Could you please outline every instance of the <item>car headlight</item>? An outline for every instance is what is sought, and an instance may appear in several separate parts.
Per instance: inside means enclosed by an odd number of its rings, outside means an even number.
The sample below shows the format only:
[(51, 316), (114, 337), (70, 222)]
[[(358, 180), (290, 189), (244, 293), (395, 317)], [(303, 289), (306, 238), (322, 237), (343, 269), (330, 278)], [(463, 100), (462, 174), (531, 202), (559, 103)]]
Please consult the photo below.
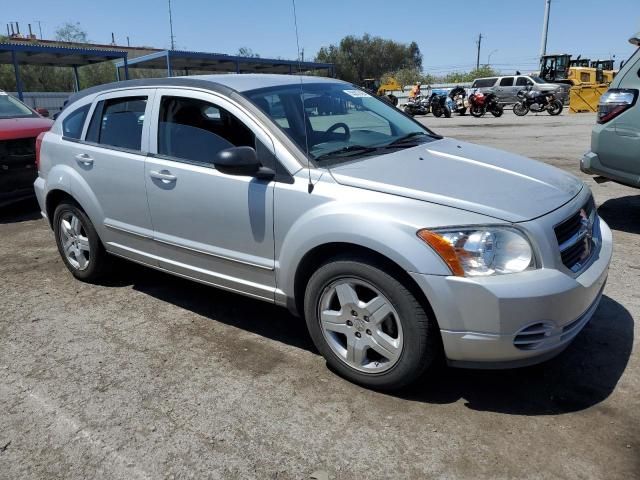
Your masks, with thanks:
[(442, 258), (456, 276), (483, 276), (516, 273), (535, 268), (535, 258), (531, 244), (524, 234), (513, 228), (503, 227), (464, 227), (458, 228), (432, 230), (422, 229), (417, 232), (418, 237), (433, 248)]

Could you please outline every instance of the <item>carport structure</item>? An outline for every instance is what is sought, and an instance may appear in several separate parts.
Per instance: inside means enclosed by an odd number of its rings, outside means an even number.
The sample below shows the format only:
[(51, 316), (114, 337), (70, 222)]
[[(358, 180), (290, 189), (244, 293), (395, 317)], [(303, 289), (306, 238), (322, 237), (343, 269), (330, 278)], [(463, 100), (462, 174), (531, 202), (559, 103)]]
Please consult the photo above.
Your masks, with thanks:
[(73, 67), (75, 91), (80, 90), (78, 71), (78, 67), (109, 61), (119, 60), (124, 70), (124, 76), (128, 79), (128, 52), (124, 51), (79, 47), (70, 47), (15, 43), (0, 43), (0, 64), (9, 64), (13, 65), (16, 83), (16, 89), (19, 98), (23, 101), (23, 87), (20, 74), (20, 65), (40, 65), (60, 67)]
[[(173, 76), (175, 71), (181, 71), (188, 75), (194, 71), (216, 73), (269, 73), (292, 74), (300, 72), (326, 72), (327, 76), (334, 76), (334, 65), (329, 63), (307, 62), (299, 62), (295, 60), (291, 60), (236, 56), (216, 53), (170, 50), (166, 50), (137, 57), (128, 61), (129, 68), (165, 70), (167, 76)], [(121, 67), (126, 69), (127, 59), (116, 62), (117, 71), (119, 77)]]

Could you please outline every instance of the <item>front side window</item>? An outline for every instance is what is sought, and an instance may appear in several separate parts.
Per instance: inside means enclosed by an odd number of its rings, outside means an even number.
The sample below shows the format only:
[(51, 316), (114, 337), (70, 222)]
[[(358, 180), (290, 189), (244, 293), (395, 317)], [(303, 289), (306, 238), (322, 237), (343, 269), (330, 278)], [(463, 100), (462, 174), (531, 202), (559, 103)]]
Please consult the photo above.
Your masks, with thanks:
[(500, 86), (513, 86), (514, 80), (514, 78), (512, 77), (503, 77), (500, 82)]
[(90, 103), (84, 106), (79, 108), (68, 115), (66, 117), (62, 122), (63, 136), (65, 138), (79, 139), (82, 133), (83, 126), (90, 107)]
[(244, 94), (296, 143), (317, 164), (340, 162), (368, 155), (389, 153), (437, 138), (431, 131), (402, 114), (398, 109), (352, 85), (336, 82), (323, 82), (285, 85), (249, 91)]
[(531, 78), (535, 83), (540, 84), (547, 83), (546, 81), (541, 78), (536, 76), (532, 76)]
[(137, 151), (141, 150), (141, 143), (142, 131), (147, 100), (147, 96), (124, 97), (105, 100), (98, 103), (94, 112), (87, 135), (87, 140), (100, 144)]
[(21, 102), (13, 97), (3, 92), (0, 92), (0, 118), (15, 118), (34, 117), (38, 115)]
[(533, 85), (533, 82), (526, 77), (518, 77), (516, 82), (516, 86), (529, 86)]
[(183, 97), (163, 96), (161, 102), (159, 116), (157, 146), (158, 154), (174, 158), (202, 163), (211, 165), (215, 156), (219, 151), (236, 146), (250, 146), (256, 148), (255, 135), (239, 120), (223, 108), (202, 100)]

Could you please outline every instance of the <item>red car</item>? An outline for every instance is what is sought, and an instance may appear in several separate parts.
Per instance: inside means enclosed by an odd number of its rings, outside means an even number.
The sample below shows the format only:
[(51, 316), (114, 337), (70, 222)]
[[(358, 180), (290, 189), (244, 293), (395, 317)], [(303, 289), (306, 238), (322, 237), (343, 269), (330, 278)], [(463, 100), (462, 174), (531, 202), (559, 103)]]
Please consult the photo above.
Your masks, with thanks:
[(36, 137), (41, 133), (50, 129), (53, 124), (52, 120), (45, 118), (12, 96), (0, 91), (0, 207), (34, 195), (33, 183), (37, 177), (36, 158)]

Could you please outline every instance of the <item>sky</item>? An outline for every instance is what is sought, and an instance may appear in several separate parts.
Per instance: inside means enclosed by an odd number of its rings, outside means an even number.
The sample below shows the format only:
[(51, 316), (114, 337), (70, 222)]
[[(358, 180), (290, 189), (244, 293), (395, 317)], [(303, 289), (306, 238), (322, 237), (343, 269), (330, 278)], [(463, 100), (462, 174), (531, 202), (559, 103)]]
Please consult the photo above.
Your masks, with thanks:
[[(312, 60), (320, 47), (339, 42), (344, 36), (368, 33), (402, 42), (417, 41), (423, 55), (424, 71), (437, 75), (455, 71), (469, 70), (475, 66), (478, 34), (482, 33), (481, 62), (506, 73), (516, 70), (533, 72), (538, 65), (545, 0), (459, 0), (455, 1), (325, 0), (296, 0), (299, 36), (306, 60)], [(295, 59), (297, 55), (292, 0), (171, 0), (176, 49), (236, 54), (240, 47), (247, 47), (264, 57)], [(37, 19), (41, 22), (44, 38), (53, 38), (57, 27), (65, 22), (79, 22), (93, 43), (110, 43), (112, 31), (118, 43), (125, 44), (128, 35), (132, 46), (140, 45), (166, 48), (170, 46), (168, 0), (111, 0), (105, 1), (75, 0), (30, 0), (26, 1), (0, 0), (0, 22), (4, 32), (9, 21), (19, 21), (23, 33), (29, 22), (38, 35)], [(547, 52), (581, 54), (583, 58), (609, 58), (615, 54), (616, 61), (627, 58), (634, 50), (627, 39), (640, 30), (640, 0), (552, 0)]]

